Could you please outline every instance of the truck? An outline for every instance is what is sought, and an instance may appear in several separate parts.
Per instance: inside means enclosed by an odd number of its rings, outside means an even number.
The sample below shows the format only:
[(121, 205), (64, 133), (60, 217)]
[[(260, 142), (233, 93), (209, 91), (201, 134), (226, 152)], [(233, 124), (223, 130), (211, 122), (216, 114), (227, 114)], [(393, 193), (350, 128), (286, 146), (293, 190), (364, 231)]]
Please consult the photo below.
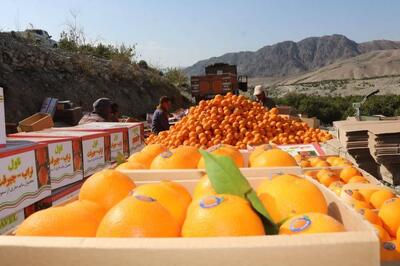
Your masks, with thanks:
[(201, 100), (205, 99), (209, 99), (213, 97), (218, 94), (224, 95), (229, 92), (237, 94), (241, 91), (247, 91), (247, 87), (248, 77), (244, 75), (238, 76), (237, 71), (237, 66), (224, 63), (214, 63), (216, 64), (205, 66), (205, 75), (197, 76), (191, 76), (190, 80), (191, 86), (191, 92), (197, 103)]

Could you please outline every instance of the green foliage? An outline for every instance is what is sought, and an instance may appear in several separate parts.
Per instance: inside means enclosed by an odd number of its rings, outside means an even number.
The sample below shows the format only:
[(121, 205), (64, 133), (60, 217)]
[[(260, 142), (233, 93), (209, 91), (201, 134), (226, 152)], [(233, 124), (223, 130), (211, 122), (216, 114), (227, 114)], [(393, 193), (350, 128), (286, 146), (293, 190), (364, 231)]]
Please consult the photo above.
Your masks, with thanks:
[[(325, 124), (330, 124), (334, 121), (345, 119), (349, 116), (354, 116), (355, 112), (352, 106), (352, 103), (362, 101), (362, 96), (348, 96), (344, 97), (334, 96), (316, 96), (301, 94), (289, 94), (284, 97), (276, 99), (276, 102), (281, 105), (285, 105), (292, 106), (298, 109), (299, 113), (306, 114), (311, 117), (316, 117), (321, 120)], [(382, 95), (370, 97), (361, 108), (361, 115), (367, 115), (365, 116), (376, 115), (393, 116), (400, 115), (400, 95)]]
[(166, 72), (164, 74), (165, 77), (169, 82), (178, 87), (183, 87), (187, 86), (189, 81), (187, 76), (185, 74), (182, 69), (178, 68), (168, 68)]

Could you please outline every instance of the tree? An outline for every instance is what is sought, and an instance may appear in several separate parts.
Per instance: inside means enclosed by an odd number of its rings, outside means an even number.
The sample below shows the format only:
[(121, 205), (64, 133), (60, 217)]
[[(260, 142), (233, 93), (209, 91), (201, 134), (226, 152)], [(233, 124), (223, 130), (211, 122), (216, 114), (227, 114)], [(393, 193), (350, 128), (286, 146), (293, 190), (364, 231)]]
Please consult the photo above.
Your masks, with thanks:
[(187, 87), (189, 82), (188, 78), (182, 69), (178, 68), (174, 67), (176, 68), (168, 68), (165, 73), (164, 75), (168, 80), (169, 82), (178, 87)]

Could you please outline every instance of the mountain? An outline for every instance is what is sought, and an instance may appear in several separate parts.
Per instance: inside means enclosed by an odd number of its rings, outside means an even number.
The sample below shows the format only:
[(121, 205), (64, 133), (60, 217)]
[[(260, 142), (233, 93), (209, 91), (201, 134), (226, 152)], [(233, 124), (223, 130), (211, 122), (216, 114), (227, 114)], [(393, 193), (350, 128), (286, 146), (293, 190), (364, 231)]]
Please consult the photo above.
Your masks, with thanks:
[(138, 117), (143, 117), (148, 112), (153, 112), (161, 96), (166, 95), (173, 99), (175, 105), (181, 107), (188, 106), (188, 101), (181, 95), (179, 90), (165, 79), (157, 70), (136, 64), (130, 64), (117, 61), (107, 60), (81, 54), (66, 52), (60, 49), (53, 49), (34, 45), (10, 33), (0, 33), (0, 87), (4, 87), (6, 116), (6, 122), (17, 122), (39, 111), (43, 100), (47, 97), (53, 97), (63, 100), (70, 100), (80, 105), (87, 111), (92, 110), (92, 103), (98, 98), (107, 97), (118, 103), (122, 114)]
[(284, 77), (293, 75), (297, 75), (329, 65), (340, 60), (351, 58), (365, 53), (377, 50), (400, 49), (400, 42), (381, 40), (362, 43), (357, 43), (342, 35), (335, 34), (321, 37), (312, 37), (304, 39), (298, 42), (290, 41), (286, 41), (264, 47), (254, 52), (246, 52), (228, 53), (221, 56), (200, 61), (189, 67), (184, 70), (187, 75), (195, 75), (204, 74), (204, 67), (210, 64), (221, 62), (238, 65), (238, 73), (247, 75), (250, 77)]
[(386, 50), (374, 51), (359, 55), (345, 60), (341, 60), (337, 62), (308, 73), (281, 82), (281, 84), (290, 84), (309, 83), (318, 82), (326, 80), (354, 80), (369, 79), (375, 77), (400, 76), (400, 49), (393, 49), (391, 50)]

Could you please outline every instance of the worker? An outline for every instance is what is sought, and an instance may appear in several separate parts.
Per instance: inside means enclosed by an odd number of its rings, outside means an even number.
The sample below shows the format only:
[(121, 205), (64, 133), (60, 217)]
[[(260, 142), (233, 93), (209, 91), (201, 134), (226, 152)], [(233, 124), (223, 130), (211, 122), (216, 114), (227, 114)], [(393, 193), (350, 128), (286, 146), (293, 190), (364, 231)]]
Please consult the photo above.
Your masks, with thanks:
[(111, 110), (112, 102), (110, 99), (106, 98), (101, 98), (96, 100), (93, 104), (93, 110), (91, 113), (85, 114), (79, 122), (80, 125), (89, 123), (94, 122), (111, 122), (111, 116), (112, 108)]
[(169, 111), (172, 105), (171, 100), (166, 96), (164, 96), (160, 98), (159, 104), (157, 108), (153, 114), (152, 121), (151, 129), (153, 133), (157, 134), (163, 131), (164, 131), (168, 130), (170, 126), (169, 123)]
[(265, 91), (264, 86), (260, 85), (256, 85), (254, 89), (254, 93), (253, 95), (257, 97), (257, 101), (263, 105), (263, 106), (268, 108), (269, 109), (270, 109), (276, 106), (276, 105), (273, 99), (266, 96), (266, 92)]
[(111, 122), (119, 122), (120, 117), (119, 106), (117, 103), (112, 103), (111, 106), (111, 116), (110, 118)]

